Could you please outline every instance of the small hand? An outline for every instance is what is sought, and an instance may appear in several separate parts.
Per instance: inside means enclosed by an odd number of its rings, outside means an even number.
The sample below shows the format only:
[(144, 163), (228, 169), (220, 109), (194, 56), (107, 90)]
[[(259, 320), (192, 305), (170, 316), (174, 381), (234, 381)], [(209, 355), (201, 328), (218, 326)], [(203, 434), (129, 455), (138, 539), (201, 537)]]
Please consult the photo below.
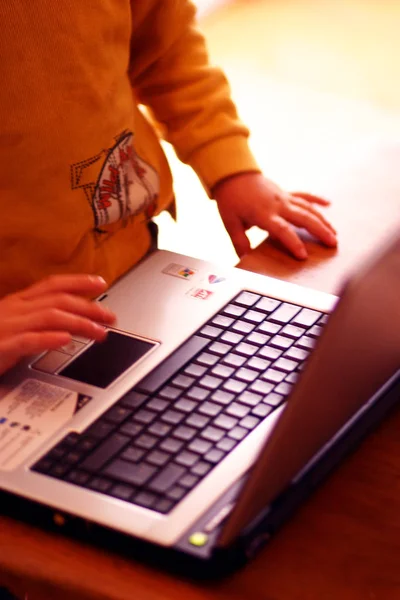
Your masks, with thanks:
[(305, 246), (291, 225), (304, 228), (329, 247), (336, 247), (337, 243), (336, 232), (330, 224), (312, 204), (318, 204), (326, 207), (330, 203), (322, 198), (303, 193), (296, 193), (290, 194), (285, 192), (274, 183), (258, 173), (243, 173), (222, 181), (216, 185), (213, 191), (213, 195), (217, 203), (221, 217), (228, 232), (239, 258), (251, 250), (245, 231), (253, 226), (257, 226), (264, 230), (268, 231), (271, 237), (278, 240), (297, 258), (302, 260), (307, 258), (307, 252)]
[(98, 295), (106, 289), (106, 282), (100, 277), (84, 275), (61, 275), (45, 279), (21, 291), (0, 299), (0, 375), (12, 367), (23, 357), (58, 348), (69, 342), (73, 334), (99, 341), (104, 340), (106, 333), (104, 325), (111, 325), (115, 320), (115, 316), (100, 304), (87, 299)]

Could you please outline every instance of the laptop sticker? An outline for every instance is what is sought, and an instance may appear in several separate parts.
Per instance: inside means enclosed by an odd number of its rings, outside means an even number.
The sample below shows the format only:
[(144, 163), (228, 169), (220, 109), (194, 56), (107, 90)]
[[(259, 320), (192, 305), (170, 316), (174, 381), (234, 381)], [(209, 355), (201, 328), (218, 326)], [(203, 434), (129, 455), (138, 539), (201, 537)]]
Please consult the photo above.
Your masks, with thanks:
[(206, 300), (214, 293), (211, 291), (206, 289), (200, 288), (193, 288), (187, 292), (187, 296), (188, 295), (194, 298), (202, 300)]
[(41, 444), (72, 418), (74, 414), (93, 398), (89, 396), (34, 379), (28, 379), (0, 399), (0, 471), (8, 471), (14, 469), (24, 462)]
[(227, 280), (223, 277), (219, 276), (212, 274), (208, 276), (208, 282), (211, 284), (217, 284), (223, 282)]
[(172, 263), (165, 267), (162, 271), (162, 273), (183, 279), (189, 280), (196, 274), (196, 270), (186, 266), (174, 263)]

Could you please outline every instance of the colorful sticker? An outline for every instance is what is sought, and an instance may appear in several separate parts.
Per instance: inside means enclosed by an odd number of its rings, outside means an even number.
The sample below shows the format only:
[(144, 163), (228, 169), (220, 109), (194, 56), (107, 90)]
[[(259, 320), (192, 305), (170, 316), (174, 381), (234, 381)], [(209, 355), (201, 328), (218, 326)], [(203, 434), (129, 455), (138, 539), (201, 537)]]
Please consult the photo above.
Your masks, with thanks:
[(206, 289), (200, 288), (194, 288), (190, 290), (189, 289), (188, 295), (192, 297), (197, 299), (204, 300), (208, 299), (213, 293), (212, 291)]
[(208, 276), (208, 282), (211, 284), (217, 284), (225, 281), (227, 280), (223, 277), (218, 276), (213, 274), (212, 274)]
[(165, 274), (177, 277), (183, 279), (189, 280), (195, 275), (197, 271), (186, 266), (174, 263), (171, 263), (161, 271)]
[(26, 460), (42, 443), (71, 419), (73, 415), (93, 398), (89, 396), (34, 379), (28, 379), (0, 399), (0, 471), (13, 470)]

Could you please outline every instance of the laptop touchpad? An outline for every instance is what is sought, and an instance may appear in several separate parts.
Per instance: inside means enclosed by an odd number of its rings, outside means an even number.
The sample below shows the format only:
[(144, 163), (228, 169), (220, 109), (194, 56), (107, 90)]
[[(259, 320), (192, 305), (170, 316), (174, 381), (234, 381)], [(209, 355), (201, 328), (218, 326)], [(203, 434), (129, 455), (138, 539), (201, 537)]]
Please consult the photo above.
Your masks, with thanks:
[(126, 370), (137, 362), (152, 349), (157, 345), (157, 343), (123, 334), (113, 331), (109, 331), (106, 340), (100, 343), (95, 343), (82, 353), (72, 362), (67, 365), (63, 370), (59, 371), (60, 375), (101, 388), (106, 388)]

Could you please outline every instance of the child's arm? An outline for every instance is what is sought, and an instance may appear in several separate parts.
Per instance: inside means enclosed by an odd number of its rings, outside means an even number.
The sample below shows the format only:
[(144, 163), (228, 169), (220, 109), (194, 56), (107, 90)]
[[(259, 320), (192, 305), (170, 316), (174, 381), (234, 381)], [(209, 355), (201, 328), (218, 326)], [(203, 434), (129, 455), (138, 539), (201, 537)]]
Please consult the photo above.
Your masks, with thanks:
[(0, 375), (12, 367), (23, 357), (58, 348), (68, 343), (71, 339), (71, 335), (77, 335), (100, 341), (107, 335), (103, 326), (112, 324), (116, 317), (101, 305), (86, 299), (98, 295), (106, 289), (106, 283), (102, 278), (84, 275), (63, 275), (48, 278), (20, 292), (4, 297), (0, 301)]
[[(336, 239), (330, 226), (312, 206), (309, 196), (297, 197), (287, 194), (270, 181), (263, 178), (247, 143), (248, 131), (238, 117), (225, 76), (219, 69), (212, 68), (209, 62), (204, 39), (195, 26), (195, 8), (189, 0), (148, 0), (132, 8), (133, 16), (131, 81), (140, 101), (151, 109), (157, 121), (162, 124), (166, 139), (173, 144), (180, 159), (191, 165), (198, 174), (209, 194), (217, 200), (221, 216), (239, 255), (250, 249), (244, 231), (255, 224), (267, 230), (299, 258), (305, 258), (305, 248), (289, 223), (304, 227), (328, 245), (336, 245)], [(327, 204), (321, 200), (312, 198), (313, 202)]]

